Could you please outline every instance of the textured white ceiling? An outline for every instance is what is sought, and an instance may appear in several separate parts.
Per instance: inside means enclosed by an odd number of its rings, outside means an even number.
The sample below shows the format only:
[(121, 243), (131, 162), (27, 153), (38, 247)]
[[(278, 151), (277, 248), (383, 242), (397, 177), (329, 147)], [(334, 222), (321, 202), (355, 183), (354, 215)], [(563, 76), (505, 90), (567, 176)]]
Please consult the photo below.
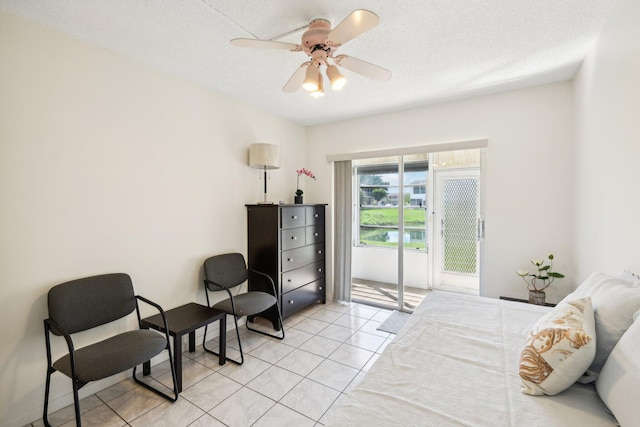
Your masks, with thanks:
[[(297, 123), (311, 125), (483, 94), (571, 79), (615, 2), (611, 0), (396, 0), (343, 1), (254, 0), (0, 0), (0, 9), (62, 31), (85, 41), (123, 54), (145, 64), (177, 75)], [(270, 39), (307, 25), (312, 18), (323, 17), (336, 25), (352, 11), (362, 7), (380, 16), (380, 25), (341, 47), (338, 51), (389, 69), (393, 73), (390, 82), (376, 83), (343, 69), (349, 83), (338, 93), (327, 89), (325, 98), (313, 99), (303, 90), (288, 95), (280, 89), (307, 56), (301, 52), (239, 48), (229, 45), (231, 38), (251, 38)], [(299, 44), (301, 32), (277, 40)]]

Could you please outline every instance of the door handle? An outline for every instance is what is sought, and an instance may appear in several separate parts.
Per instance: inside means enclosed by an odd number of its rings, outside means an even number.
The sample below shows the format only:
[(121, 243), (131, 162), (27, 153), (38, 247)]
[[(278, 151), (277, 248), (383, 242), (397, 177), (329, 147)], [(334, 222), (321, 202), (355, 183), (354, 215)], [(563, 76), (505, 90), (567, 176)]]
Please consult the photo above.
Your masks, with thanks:
[(479, 241), (485, 238), (485, 222), (482, 218), (478, 218), (477, 223), (477, 240)]

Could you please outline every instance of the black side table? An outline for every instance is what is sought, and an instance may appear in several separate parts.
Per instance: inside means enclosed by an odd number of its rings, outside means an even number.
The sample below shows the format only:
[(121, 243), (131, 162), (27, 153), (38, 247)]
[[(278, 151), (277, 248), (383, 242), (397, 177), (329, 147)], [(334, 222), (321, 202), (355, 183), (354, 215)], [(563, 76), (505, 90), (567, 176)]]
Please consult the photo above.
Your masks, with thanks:
[[(219, 320), (219, 364), (222, 365), (226, 363), (226, 313), (219, 310), (195, 303), (189, 303), (182, 306), (166, 311), (165, 314), (168, 323), (169, 333), (174, 339), (174, 365), (176, 376), (178, 392), (182, 392), (182, 338), (185, 334), (189, 334), (189, 352), (195, 352), (195, 331), (199, 328)], [(164, 332), (165, 328), (161, 315), (159, 314), (150, 317), (142, 319), (140, 323), (141, 328), (153, 329)], [(143, 363), (143, 375), (150, 375), (150, 361)]]

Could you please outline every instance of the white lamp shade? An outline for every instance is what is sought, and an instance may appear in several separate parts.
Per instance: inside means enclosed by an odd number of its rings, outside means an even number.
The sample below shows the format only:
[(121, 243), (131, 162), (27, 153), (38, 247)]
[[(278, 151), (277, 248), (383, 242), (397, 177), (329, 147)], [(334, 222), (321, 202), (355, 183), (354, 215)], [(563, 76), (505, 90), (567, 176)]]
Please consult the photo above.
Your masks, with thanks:
[(326, 72), (327, 76), (329, 79), (333, 90), (339, 90), (343, 88), (346, 82), (346, 80), (335, 65), (328, 65)]
[(249, 159), (249, 164), (251, 168), (268, 169), (278, 169), (280, 166), (280, 150), (278, 145), (261, 143), (259, 144), (253, 144), (250, 146)]
[(305, 74), (305, 78), (303, 84), (304, 89), (310, 92), (314, 91), (318, 89), (318, 80), (319, 70), (317, 66), (312, 64), (307, 67), (307, 69)]

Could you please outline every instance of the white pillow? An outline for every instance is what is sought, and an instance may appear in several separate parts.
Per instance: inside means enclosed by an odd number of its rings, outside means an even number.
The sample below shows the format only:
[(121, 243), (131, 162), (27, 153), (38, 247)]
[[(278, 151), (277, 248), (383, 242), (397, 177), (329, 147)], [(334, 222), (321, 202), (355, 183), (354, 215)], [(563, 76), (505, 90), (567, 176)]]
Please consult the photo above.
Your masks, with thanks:
[(568, 388), (579, 378), (583, 375), (592, 362), (595, 354), (596, 342), (594, 319), (591, 301), (589, 297), (566, 302), (561, 302), (550, 312), (541, 318), (531, 330), (526, 343), (521, 352), (519, 371), (523, 386), (521, 391), (526, 394), (537, 395), (554, 395)]
[(627, 426), (638, 425), (640, 418), (640, 405), (638, 405), (638, 396), (640, 396), (640, 321), (635, 321), (622, 336), (608, 358), (596, 382), (596, 388), (600, 397), (616, 418), (620, 425)]
[(595, 321), (597, 339), (596, 355), (592, 364), (589, 369), (589, 376), (580, 382), (593, 381), (601, 370), (608, 356), (621, 336), (631, 324), (640, 309), (640, 288), (623, 279), (596, 272), (584, 281), (575, 291), (564, 298), (561, 302), (586, 297), (590, 297), (592, 301)]
[(619, 273), (615, 276), (629, 282), (635, 286), (640, 286), (640, 276), (628, 270), (624, 270)]

